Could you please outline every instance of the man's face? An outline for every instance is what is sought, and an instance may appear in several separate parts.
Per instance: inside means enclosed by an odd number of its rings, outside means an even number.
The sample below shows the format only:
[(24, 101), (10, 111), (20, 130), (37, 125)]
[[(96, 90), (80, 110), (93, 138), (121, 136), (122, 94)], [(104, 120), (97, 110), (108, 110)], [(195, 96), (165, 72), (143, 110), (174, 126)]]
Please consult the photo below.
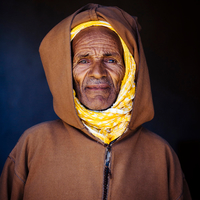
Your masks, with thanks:
[(72, 43), (73, 53), (73, 76), (75, 85), (75, 89), (78, 98), (81, 103), (86, 107), (91, 110), (104, 110), (112, 106), (116, 99), (120, 90), (121, 82), (124, 76), (125, 70), (123, 59), (123, 51), (121, 43), (117, 35), (112, 31), (107, 28), (103, 27), (91, 27), (83, 30), (75, 37)]

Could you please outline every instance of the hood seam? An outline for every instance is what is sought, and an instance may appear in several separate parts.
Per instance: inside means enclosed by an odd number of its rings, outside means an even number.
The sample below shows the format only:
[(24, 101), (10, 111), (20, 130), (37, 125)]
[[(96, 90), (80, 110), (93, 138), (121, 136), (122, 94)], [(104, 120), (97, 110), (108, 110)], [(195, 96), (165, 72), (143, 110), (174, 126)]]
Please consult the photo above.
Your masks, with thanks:
[(96, 11), (96, 10), (98, 7), (97, 3), (94, 7), (89, 10), (88, 11), (90, 20), (93, 21), (98, 21), (98, 17)]

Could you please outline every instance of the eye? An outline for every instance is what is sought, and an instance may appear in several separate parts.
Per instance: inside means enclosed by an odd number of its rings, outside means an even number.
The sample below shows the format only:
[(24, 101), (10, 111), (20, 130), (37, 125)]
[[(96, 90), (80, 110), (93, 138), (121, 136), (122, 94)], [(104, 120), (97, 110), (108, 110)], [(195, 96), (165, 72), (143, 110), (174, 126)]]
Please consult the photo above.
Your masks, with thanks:
[(109, 58), (105, 60), (105, 62), (110, 63), (116, 63), (117, 61), (115, 59)]
[(77, 63), (81, 64), (85, 64), (88, 63), (88, 60), (86, 59), (82, 59)]

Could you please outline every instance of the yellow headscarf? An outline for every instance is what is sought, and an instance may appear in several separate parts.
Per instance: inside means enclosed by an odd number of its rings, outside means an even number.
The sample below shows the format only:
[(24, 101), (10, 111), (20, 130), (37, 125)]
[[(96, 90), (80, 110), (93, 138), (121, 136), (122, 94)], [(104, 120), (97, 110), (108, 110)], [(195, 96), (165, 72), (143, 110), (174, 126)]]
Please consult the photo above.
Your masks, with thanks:
[(82, 30), (88, 27), (93, 26), (103, 26), (108, 28), (115, 32), (119, 36), (124, 52), (125, 71), (125, 75), (122, 81), (120, 91), (117, 98), (116, 102), (111, 107), (106, 110), (102, 111), (92, 111), (87, 109), (81, 104), (76, 96), (75, 90), (74, 93), (75, 106), (77, 110), (78, 115), (84, 124), (92, 134), (107, 144), (121, 136), (125, 131), (129, 123), (131, 115), (132, 105), (132, 101), (135, 95), (135, 81), (134, 83), (135, 77), (136, 65), (134, 59), (125, 43), (115, 30), (111, 26), (108, 22), (102, 21), (88, 21), (90, 22), (83, 23), (75, 27), (71, 32), (71, 40)]

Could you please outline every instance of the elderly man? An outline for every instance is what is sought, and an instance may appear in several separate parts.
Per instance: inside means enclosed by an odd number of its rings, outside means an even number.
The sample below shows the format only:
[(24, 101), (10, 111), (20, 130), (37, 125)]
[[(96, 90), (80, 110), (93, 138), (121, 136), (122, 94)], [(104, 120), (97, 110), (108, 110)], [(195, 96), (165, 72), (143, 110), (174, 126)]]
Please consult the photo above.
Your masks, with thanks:
[(176, 155), (168, 143), (155, 134), (142, 127), (142, 123), (152, 120), (154, 113), (148, 71), (138, 29), (139, 25), (136, 17), (132, 17), (122, 10), (116, 7), (106, 7), (95, 4), (88, 4), (61, 22), (50, 31), (41, 43), (40, 54), (54, 102), (54, 108), (60, 120), (42, 123), (29, 129), (24, 133), (6, 161), (0, 180), (0, 199), (25, 200), (56, 200), (78, 200), (82, 199), (86, 200), (130, 200), (134, 199), (171, 200), (191, 199), (189, 190)]

